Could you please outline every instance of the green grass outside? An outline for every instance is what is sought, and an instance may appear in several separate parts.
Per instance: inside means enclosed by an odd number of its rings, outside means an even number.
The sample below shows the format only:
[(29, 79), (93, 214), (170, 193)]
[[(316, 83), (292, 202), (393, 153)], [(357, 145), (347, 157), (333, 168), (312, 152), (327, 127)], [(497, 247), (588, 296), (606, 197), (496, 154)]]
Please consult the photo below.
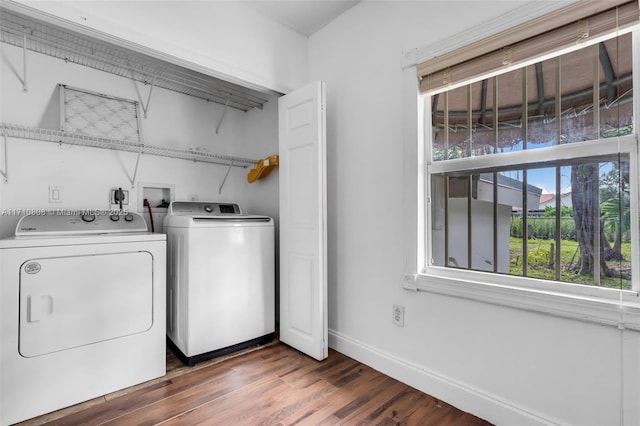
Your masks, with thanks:
[[(551, 280), (557, 279), (554, 264), (550, 264), (551, 244), (555, 245), (555, 240), (529, 239), (527, 247), (528, 256), (527, 257), (528, 263), (527, 276)], [(560, 258), (561, 266), (560, 281), (564, 282), (594, 285), (593, 275), (578, 275), (571, 270), (575, 265), (579, 257), (578, 241), (562, 240), (560, 244)], [(510, 275), (523, 276), (522, 260), (523, 256), (522, 238), (511, 238), (510, 239)], [(630, 275), (631, 263), (631, 243), (622, 244), (621, 251), (624, 257), (624, 261), (610, 261), (606, 264), (614, 270), (627, 271)], [(603, 277), (599, 286), (627, 289), (631, 289), (631, 281), (627, 279)]]

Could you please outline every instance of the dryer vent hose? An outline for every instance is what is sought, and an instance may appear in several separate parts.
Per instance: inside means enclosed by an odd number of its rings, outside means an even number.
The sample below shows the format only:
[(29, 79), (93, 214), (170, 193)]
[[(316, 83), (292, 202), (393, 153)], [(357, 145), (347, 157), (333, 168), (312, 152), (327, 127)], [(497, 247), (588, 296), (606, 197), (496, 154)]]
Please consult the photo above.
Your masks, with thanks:
[(153, 218), (152, 213), (151, 206), (148, 200), (148, 199), (145, 198), (143, 202), (143, 205), (147, 207), (149, 215), (150, 220), (151, 230), (152, 233), (155, 232)]

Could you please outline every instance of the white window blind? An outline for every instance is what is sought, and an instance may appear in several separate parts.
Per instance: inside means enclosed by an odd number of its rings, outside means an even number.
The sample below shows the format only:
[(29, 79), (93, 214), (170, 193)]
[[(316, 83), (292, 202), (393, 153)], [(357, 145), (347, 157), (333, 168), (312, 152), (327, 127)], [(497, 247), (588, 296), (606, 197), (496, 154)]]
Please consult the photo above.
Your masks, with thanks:
[(422, 94), (440, 92), (470, 81), (478, 75), (485, 76), (502, 72), (508, 68), (517, 68), (546, 56), (553, 56), (566, 49), (593, 44), (615, 31), (622, 33), (629, 31), (640, 22), (640, 9), (638, 0), (582, 0), (556, 11), (474, 43), (419, 63), (417, 69)]

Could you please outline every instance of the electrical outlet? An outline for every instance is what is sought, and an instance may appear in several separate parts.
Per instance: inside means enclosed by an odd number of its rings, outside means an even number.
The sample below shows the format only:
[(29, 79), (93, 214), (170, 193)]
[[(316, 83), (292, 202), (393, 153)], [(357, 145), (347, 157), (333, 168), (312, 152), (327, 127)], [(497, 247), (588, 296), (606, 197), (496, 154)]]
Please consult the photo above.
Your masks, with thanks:
[(394, 303), (392, 313), (392, 320), (393, 324), (398, 325), (396, 326), (404, 327), (404, 316), (405, 310), (404, 306), (396, 305)]
[(110, 204), (114, 204), (119, 205), (120, 201), (118, 197), (118, 192), (121, 191), (122, 195), (122, 204), (124, 205), (128, 205), (129, 203), (129, 191), (127, 190), (122, 190), (119, 188), (112, 188), (110, 191), (110, 196), (109, 200)]
[(61, 203), (62, 201), (62, 190), (60, 187), (54, 186), (49, 186), (49, 203)]

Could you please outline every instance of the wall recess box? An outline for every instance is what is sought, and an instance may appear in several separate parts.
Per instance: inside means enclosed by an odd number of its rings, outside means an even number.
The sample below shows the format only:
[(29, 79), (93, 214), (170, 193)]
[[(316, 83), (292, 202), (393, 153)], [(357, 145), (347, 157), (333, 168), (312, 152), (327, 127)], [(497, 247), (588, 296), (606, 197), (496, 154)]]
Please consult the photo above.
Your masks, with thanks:
[(170, 202), (174, 200), (175, 194), (175, 185), (171, 184), (151, 183), (138, 183), (138, 188), (137, 192), (138, 198), (138, 212), (147, 212), (147, 208), (143, 205), (146, 198), (151, 206), (152, 211), (166, 212)]
[(49, 186), (49, 198), (48, 196), (49, 203), (61, 203), (62, 201), (62, 190), (60, 187), (56, 186)]

